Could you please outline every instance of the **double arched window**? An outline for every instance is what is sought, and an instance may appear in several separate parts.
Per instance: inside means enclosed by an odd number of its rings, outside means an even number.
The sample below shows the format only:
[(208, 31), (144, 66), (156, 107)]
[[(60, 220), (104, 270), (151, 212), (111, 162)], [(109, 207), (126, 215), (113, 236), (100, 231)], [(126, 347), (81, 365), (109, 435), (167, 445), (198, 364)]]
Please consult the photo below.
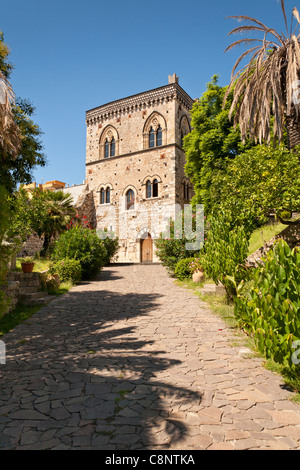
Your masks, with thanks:
[(167, 126), (165, 118), (158, 112), (154, 111), (148, 118), (145, 123), (143, 130), (143, 143), (144, 149), (150, 149), (166, 145), (167, 141)]
[(154, 179), (152, 183), (150, 180), (147, 180), (146, 185), (146, 198), (158, 197), (158, 180), (156, 179)]
[(191, 187), (189, 181), (187, 179), (183, 179), (182, 183), (183, 187), (183, 199), (188, 201), (190, 200), (192, 195), (191, 192)]
[(100, 159), (118, 156), (119, 144), (119, 136), (117, 131), (115, 127), (110, 124), (102, 131), (99, 142), (99, 155)]
[(106, 158), (110, 157), (114, 157), (115, 155), (115, 140), (113, 137), (110, 141), (107, 139), (105, 140), (104, 149), (104, 157)]
[(149, 133), (149, 148), (153, 148), (155, 147), (162, 146), (162, 129), (160, 125), (157, 129), (158, 130), (154, 130), (152, 126), (151, 127)]
[(111, 188), (109, 187), (105, 188), (101, 188), (100, 193), (100, 204), (110, 204), (111, 194)]

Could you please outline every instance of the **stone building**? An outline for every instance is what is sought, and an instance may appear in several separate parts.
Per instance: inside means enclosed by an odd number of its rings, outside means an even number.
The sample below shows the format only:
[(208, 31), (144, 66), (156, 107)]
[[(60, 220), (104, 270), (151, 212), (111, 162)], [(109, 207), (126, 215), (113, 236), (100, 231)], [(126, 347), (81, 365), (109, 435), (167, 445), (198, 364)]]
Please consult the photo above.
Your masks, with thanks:
[(194, 101), (180, 86), (178, 78), (175, 74), (170, 77), (167, 85), (108, 103), (86, 111), (87, 138), (86, 145), (86, 184), (93, 197), (93, 204), (95, 212), (95, 224), (98, 230), (106, 228), (113, 231), (120, 240), (118, 262), (150, 262), (157, 261), (153, 240), (167, 227), (170, 217), (174, 219), (176, 209), (188, 203), (192, 195), (192, 186), (184, 172), (185, 156), (182, 147), (182, 138), (190, 132), (190, 111)]

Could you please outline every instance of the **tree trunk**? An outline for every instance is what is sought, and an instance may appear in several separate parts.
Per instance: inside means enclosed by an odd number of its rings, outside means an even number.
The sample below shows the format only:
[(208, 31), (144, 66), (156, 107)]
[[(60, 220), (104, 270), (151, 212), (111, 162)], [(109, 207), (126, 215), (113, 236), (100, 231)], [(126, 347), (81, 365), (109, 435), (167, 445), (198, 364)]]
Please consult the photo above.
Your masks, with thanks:
[(300, 144), (300, 120), (295, 116), (287, 116), (286, 121), (286, 125), (288, 141), (288, 147), (291, 151), (295, 146)]
[(44, 234), (44, 238), (43, 247), (40, 253), (42, 255), (40, 256), (45, 256), (47, 253), (51, 239), (51, 235), (49, 236), (48, 234)]

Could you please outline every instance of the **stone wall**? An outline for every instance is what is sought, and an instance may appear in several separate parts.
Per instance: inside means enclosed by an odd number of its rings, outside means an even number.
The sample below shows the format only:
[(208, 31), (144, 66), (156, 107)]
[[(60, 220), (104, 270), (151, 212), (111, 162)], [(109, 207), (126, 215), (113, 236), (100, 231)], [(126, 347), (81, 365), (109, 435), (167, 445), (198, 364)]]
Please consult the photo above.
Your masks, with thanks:
[(260, 248), (252, 254), (247, 258), (247, 264), (250, 266), (257, 266), (260, 262), (262, 257), (264, 257), (269, 250), (273, 247), (276, 240), (281, 239), (285, 240), (290, 247), (293, 248), (296, 246), (300, 246), (300, 225), (294, 224), (296, 225), (290, 225)]
[(5, 294), (6, 297), (9, 301), (9, 305), (7, 309), (4, 313), (5, 315), (15, 308), (18, 303), (22, 303), (27, 294), (35, 294), (41, 287), (41, 283), (40, 274), (35, 272), (30, 273), (16, 272), (9, 272), (6, 277), (6, 283), (2, 286), (0, 288)]
[(32, 234), (23, 244), (20, 250), (17, 255), (17, 257), (34, 256), (35, 254), (40, 252), (43, 247), (44, 236), (40, 237), (36, 234)]

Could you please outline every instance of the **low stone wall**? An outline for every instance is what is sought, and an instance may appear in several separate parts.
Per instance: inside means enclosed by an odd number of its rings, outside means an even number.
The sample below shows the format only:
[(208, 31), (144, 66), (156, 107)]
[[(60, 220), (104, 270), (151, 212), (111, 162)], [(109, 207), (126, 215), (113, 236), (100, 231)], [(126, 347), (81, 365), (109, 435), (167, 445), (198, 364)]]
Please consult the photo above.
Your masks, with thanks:
[(22, 299), (22, 296), (28, 294), (26, 293), (35, 292), (41, 288), (41, 282), (39, 273), (33, 272), (35, 273), (9, 272), (7, 275), (5, 285), (1, 286), (0, 289), (4, 291), (5, 295), (9, 300), (9, 305), (7, 309), (4, 314), (11, 312)]

